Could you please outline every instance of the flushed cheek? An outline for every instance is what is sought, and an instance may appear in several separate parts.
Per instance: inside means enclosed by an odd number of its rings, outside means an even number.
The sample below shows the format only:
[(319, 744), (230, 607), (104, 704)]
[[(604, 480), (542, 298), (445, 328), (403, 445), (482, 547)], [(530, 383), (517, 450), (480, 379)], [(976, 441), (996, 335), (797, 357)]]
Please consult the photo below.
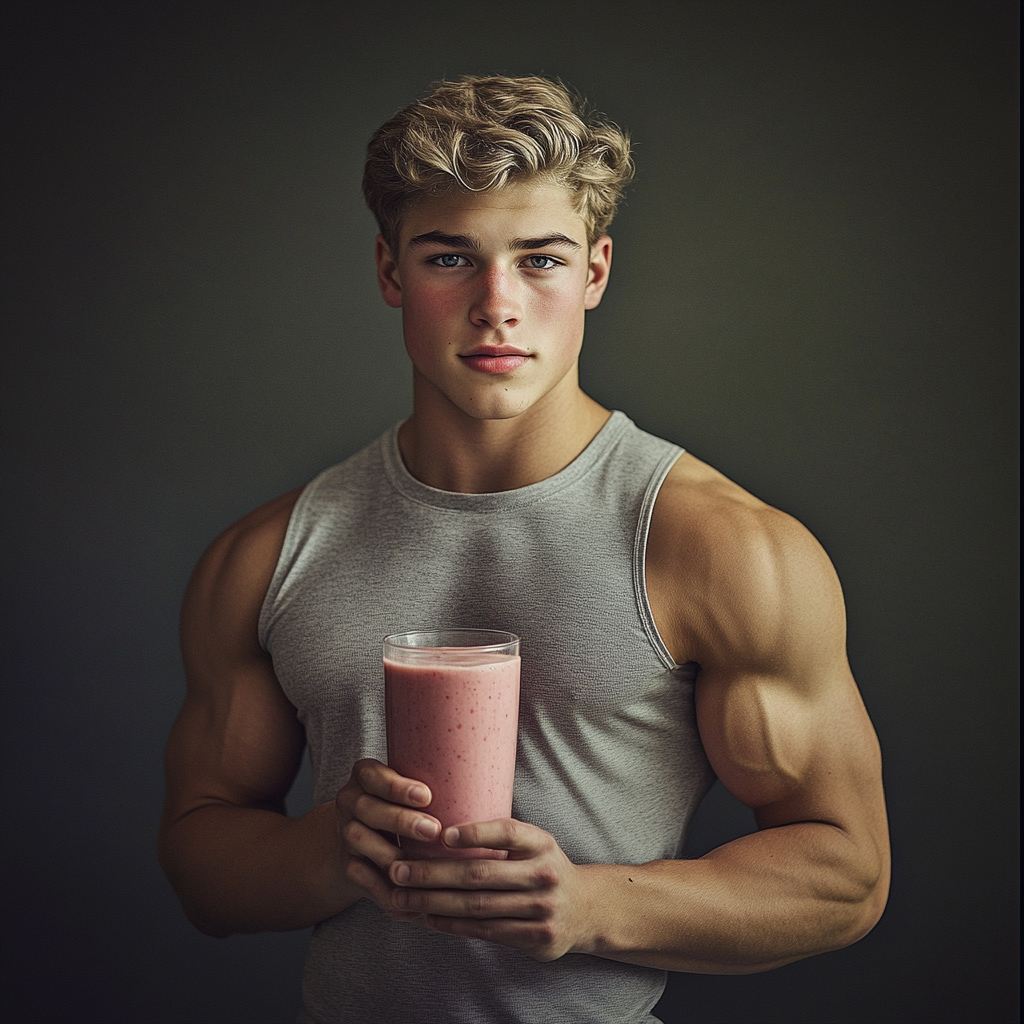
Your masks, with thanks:
[[(430, 360), (455, 346), (477, 342), (477, 331), (473, 326), (465, 296), (456, 289), (420, 287), (407, 289), (403, 297), (403, 323), (407, 350), (411, 357)], [(574, 357), (582, 339), (585, 313), (580, 295), (575, 287), (548, 290), (541, 289), (520, 298), (520, 321), (509, 340), (530, 350), (556, 358), (559, 354), (569, 358)]]
[(450, 321), (463, 318), (465, 314), (465, 299), (453, 289), (439, 288), (419, 287), (404, 294), (403, 301), (405, 319), (411, 318), (421, 325), (436, 321)]
[(584, 311), (577, 295), (554, 294), (539, 297), (537, 304), (534, 308), (535, 316), (534, 320), (541, 334), (549, 344), (555, 344), (560, 349), (575, 350), (582, 341), (584, 326)]
[(454, 332), (465, 320), (461, 305), (449, 296), (442, 293), (419, 294), (403, 303), (403, 326), (407, 349), (411, 354), (424, 354), (435, 349), (440, 344), (444, 349), (458, 342)]

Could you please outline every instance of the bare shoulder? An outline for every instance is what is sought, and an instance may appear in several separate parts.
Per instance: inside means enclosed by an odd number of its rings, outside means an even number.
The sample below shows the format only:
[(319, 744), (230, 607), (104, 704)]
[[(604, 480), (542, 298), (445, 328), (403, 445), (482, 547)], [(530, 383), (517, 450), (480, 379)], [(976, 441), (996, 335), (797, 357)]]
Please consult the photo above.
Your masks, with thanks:
[(165, 758), (167, 781), (161, 845), (165, 865), (174, 862), (173, 845), (168, 838), (176, 823), (206, 804), (264, 808), (284, 813), (284, 798), (297, 770), (304, 740), (294, 709), (280, 688), (269, 656), (260, 648), (257, 631), (260, 610), (282, 546), (290, 515), (300, 491), (291, 492), (257, 509), (222, 533), (203, 554), (186, 590), (181, 619), (181, 642), (187, 685), (185, 701), (170, 734)]
[(660, 490), (653, 514), (646, 563), (649, 596), (658, 623), (675, 657), (707, 664), (722, 659), (743, 661), (753, 669), (757, 662), (771, 663), (779, 657), (782, 646), (824, 630), (829, 648), (834, 651), (836, 641), (845, 646), (845, 620), (841, 590), (829, 558), (812, 534), (798, 520), (758, 499), (712, 467), (687, 453), (680, 457)]
[(260, 609), (280, 555), (291, 514), (302, 489), (299, 488), (277, 498), (255, 510), (225, 530), (209, 547), (200, 559), (187, 588), (182, 611), (181, 632), (187, 661), (190, 650), (216, 638), (218, 648), (238, 655), (246, 653), (256, 656), (260, 653), (256, 633)]
[(821, 552), (820, 546), (807, 529), (791, 516), (757, 498), (717, 470), (688, 453), (684, 453), (672, 468), (659, 493), (652, 527), (658, 555), (673, 558), (698, 556), (715, 560), (715, 568), (722, 569), (733, 559), (743, 563), (753, 556), (774, 554), (783, 557), (802, 554), (807, 549)]

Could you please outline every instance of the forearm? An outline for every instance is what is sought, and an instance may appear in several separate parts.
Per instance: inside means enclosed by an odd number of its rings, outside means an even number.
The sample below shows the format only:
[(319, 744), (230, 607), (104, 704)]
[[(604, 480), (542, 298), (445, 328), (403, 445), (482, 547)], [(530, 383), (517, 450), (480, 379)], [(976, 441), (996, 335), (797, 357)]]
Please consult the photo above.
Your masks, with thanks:
[(844, 832), (830, 825), (810, 822), (767, 829), (731, 842), (694, 861), (660, 861), (638, 866), (594, 865), (582, 868), (587, 938), (575, 948), (611, 959), (670, 970), (703, 973), (750, 973), (770, 969), (813, 954), (843, 947), (862, 937), (876, 922), (884, 905), (889, 875), (881, 855), (854, 843)]
[(264, 810), (211, 804), (194, 810), (161, 831), (160, 860), (190, 920), (203, 932), (220, 938), (236, 932), (280, 931), (305, 928), (339, 912), (363, 895), (344, 875), (345, 856), (336, 832), (334, 803), (321, 804), (299, 819)]

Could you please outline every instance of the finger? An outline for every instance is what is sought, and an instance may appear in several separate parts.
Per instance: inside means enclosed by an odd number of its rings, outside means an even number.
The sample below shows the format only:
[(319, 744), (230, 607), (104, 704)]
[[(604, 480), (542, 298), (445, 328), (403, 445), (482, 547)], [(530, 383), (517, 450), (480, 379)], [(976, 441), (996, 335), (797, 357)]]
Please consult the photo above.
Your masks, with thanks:
[(370, 861), (386, 872), (394, 861), (401, 856), (401, 850), (378, 832), (356, 819), (351, 819), (341, 828), (341, 837), (348, 852)]
[(459, 859), (394, 860), (390, 864), (389, 877), (395, 885), (406, 888), (480, 890), (520, 890), (539, 887), (536, 866), (524, 861), (517, 862), (484, 858)]
[(420, 781), (399, 775), (394, 769), (374, 759), (367, 758), (356, 762), (353, 768), (352, 777), (366, 793), (372, 794), (388, 802), (413, 807), (425, 807), (431, 802), (432, 796), (429, 787)]
[(397, 888), (390, 893), (392, 906), (399, 912), (414, 913), (453, 918), (546, 920), (554, 914), (554, 903), (547, 894), (534, 892), (471, 891), (463, 890), (428, 890)]
[(431, 841), (437, 838), (441, 830), (441, 824), (437, 819), (427, 814), (397, 805), (362, 792), (351, 806), (351, 817), (372, 829), (391, 833), (408, 838)]
[(392, 899), (393, 886), (389, 885), (384, 875), (369, 863), (358, 857), (352, 857), (346, 867), (346, 876), (364, 891), (368, 897), (393, 919), (426, 925), (422, 914), (415, 912), (406, 912), (397, 908)]
[(483, 848), (507, 851), (511, 860), (535, 856), (547, 850), (554, 842), (550, 834), (534, 826), (509, 818), (471, 823), (446, 828), (441, 837), (444, 845), (450, 848)]
[(399, 909), (392, 899), (393, 886), (389, 885), (385, 876), (369, 862), (360, 857), (351, 857), (345, 869), (347, 877), (358, 886), (365, 891), (368, 896), (383, 907)]

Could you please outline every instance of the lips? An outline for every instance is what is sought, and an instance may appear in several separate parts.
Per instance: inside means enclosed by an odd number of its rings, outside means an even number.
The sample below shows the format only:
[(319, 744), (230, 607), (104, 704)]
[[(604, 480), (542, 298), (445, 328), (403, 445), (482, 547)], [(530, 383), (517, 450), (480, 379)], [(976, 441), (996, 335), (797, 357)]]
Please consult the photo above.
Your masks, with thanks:
[(512, 372), (525, 364), (530, 357), (528, 353), (510, 346), (484, 347), (483, 346), (459, 357), (466, 365), (478, 372), (489, 374), (500, 374)]

